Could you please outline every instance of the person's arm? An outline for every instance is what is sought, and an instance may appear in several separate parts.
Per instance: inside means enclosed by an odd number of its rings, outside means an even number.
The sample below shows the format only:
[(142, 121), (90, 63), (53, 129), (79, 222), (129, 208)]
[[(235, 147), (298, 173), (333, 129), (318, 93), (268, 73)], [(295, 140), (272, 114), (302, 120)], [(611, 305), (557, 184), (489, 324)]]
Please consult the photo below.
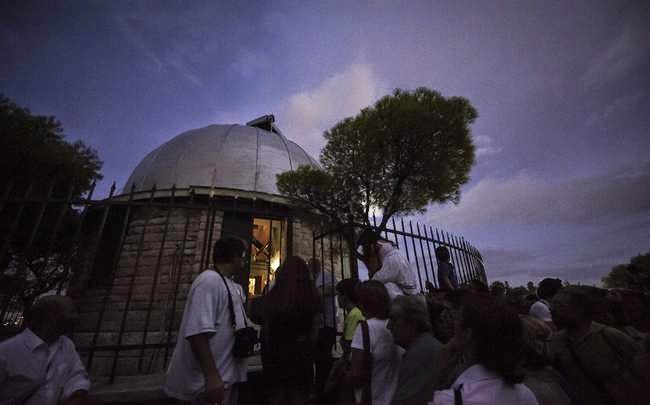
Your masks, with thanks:
[(88, 394), (91, 384), (88, 374), (80, 358), (73, 342), (66, 337), (61, 337), (62, 341), (62, 350), (64, 350), (64, 361), (70, 365), (70, 371), (63, 386), (62, 397), (64, 405), (70, 405), (85, 404), (89, 401)]
[(215, 272), (206, 274), (193, 288), (186, 303), (187, 312), (184, 316), (185, 328), (179, 338), (186, 338), (190, 346), (193, 354), (205, 379), (205, 391), (203, 395), (207, 401), (218, 402), (223, 401), (224, 393), (224, 385), (215, 363), (209, 340), (219, 328), (232, 328), (231, 323), (223, 324), (217, 323), (219, 310), (224, 306), (228, 305), (227, 293), (224, 288), (219, 287), (223, 285), (219, 275)]
[(205, 379), (205, 391), (204, 395), (206, 400), (213, 402), (221, 403), (224, 398), (224, 385), (215, 363), (209, 344), (209, 337), (213, 334), (209, 333), (201, 333), (187, 338), (192, 350), (194, 356), (198, 362)]

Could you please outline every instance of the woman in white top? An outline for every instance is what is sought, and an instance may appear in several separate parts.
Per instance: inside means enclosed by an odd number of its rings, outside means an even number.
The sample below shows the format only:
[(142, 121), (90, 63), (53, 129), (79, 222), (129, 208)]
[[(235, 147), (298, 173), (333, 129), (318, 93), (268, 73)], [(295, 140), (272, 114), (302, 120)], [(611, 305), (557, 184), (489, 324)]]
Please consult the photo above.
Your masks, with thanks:
[(487, 404), (507, 404), (538, 405), (538, 401), (532, 391), (522, 384), (523, 378), (522, 366), (525, 359), (525, 345), (522, 323), (516, 312), (505, 303), (486, 295), (473, 294), (464, 298), (460, 322), (457, 323), (455, 336), (448, 345), (447, 351), (461, 350), (470, 365), (455, 381), (449, 389), (435, 392), (431, 404), (435, 405), (452, 404), (478, 405)]
[(378, 281), (370, 280), (360, 284), (357, 291), (360, 308), (367, 320), (369, 340), (370, 364), (366, 362), (362, 323), (357, 326), (351, 345), (351, 369), (346, 381), (355, 387), (355, 398), (357, 403), (362, 403), (364, 387), (370, 382), (370, 395), (373, 405), (380, 405), (389, 404), (396, 389), (401, 355), (401, 349), (395, 344), (392, 334), (386, 327), (388, 320), (390, 301), (388, 293), (384, 285)]

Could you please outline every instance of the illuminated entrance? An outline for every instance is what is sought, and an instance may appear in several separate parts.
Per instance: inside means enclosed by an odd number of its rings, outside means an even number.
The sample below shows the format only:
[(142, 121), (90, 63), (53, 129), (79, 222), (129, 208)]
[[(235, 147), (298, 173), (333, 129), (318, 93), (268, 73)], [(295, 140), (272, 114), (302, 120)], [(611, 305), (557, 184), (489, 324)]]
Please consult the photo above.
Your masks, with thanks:
[(286, 220), (279, 220), (260, 218), (253, 218), (250, 252), (250, 269), (248, 287), (248, 293), (249, 297), (253, 297), (261, 295), (270, 283), (274, 281), (276, 271), (286, 256)]

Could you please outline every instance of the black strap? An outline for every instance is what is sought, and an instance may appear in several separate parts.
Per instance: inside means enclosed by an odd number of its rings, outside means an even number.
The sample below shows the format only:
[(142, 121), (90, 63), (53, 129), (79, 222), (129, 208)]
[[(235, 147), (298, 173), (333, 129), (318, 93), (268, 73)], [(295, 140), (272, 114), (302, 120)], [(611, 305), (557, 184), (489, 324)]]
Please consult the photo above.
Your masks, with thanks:
[(372, 405), (372, 392), (371, 388), (372, 376), (372, 369), (370, 345), (369, 329), (367, 321), (359, 321), (362, 329), (362, 334), (364, 353), (365, 366), (367, 369), (368, 376), (367, 383), (364, 387), (362, 393), (362, 404), (367, 405)]
[(454, 391), (454, 405), (463, 405), (462, 392), (461, 394), (462, 384), (455, 388)]
[[(228, 300), (229, 310), (231, 316), (232, 326), (235, 331), (236, 329), (236, 320), (234, 311), (234, 307), (230, 290), (227, 282), (225, 277), (219, 270), (215, 268), (215, 270), (221, 277), (226, 288), (228, 296)], [(244, 324), (246, 328), (247, 326), (246, 317), (245, 312), (244, 314), (242, 309), (242, 311)]]

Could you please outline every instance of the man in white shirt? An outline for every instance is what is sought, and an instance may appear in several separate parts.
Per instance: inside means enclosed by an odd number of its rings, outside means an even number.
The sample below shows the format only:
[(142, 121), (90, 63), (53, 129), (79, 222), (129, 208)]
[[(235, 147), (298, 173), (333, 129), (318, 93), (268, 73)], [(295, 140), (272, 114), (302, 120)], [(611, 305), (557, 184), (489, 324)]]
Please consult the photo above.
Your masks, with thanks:
[(0, 343), (0, 404), (53, 405), (61, 403), (68, 405), (87, 403), (90, 381), (73, 342), (63, 334), (70, 333), (78, 315), (73, 303), (67, 296), (44, 296), (34, 304), (26, 316), (26, 328), (19, 334)]
[(238, 393), (238, 384), (247, 380), (247, 360), (233, 356), (234, 332), (228, 301), (228, 293), (224, 280), (231, 292), (236, 324), (238, 328), (244, 326), (243, 292), (240, 285), (230, 279), (243, 269), (246, 247), (240, 239), (228, 238), (215, 242), (213, 254), (214, 268), (210, 268), (202, 272), (194, 281), (189, 291), (175, 347), (165, 379), (164, 390), (171, 397), (178, 399), (180, 403), (233, 405), (237, 403)]
[(385, 286), (390, 296), (391, 300), (399, 295), (412, 295), (417, 294), (417, 286), (416, 277), (414, 273), (409, 267), (408, 261), (396, 247), (389, 241), (380, 238), (379, 234), (369, 229), (362, 232), (358, 240), (358, 245), (362, 246), (363, 252), (361, 259), (368, 267), (370, 279), (382, 282)]
[(538, 284), (537, 295), (539, 300), (532, 304), (529, 311), (529, 315), (541, 320), (552, 325), (551, 306), (550, 302), (552, 299), (562, 287), (561, 279), (545, 278)]

